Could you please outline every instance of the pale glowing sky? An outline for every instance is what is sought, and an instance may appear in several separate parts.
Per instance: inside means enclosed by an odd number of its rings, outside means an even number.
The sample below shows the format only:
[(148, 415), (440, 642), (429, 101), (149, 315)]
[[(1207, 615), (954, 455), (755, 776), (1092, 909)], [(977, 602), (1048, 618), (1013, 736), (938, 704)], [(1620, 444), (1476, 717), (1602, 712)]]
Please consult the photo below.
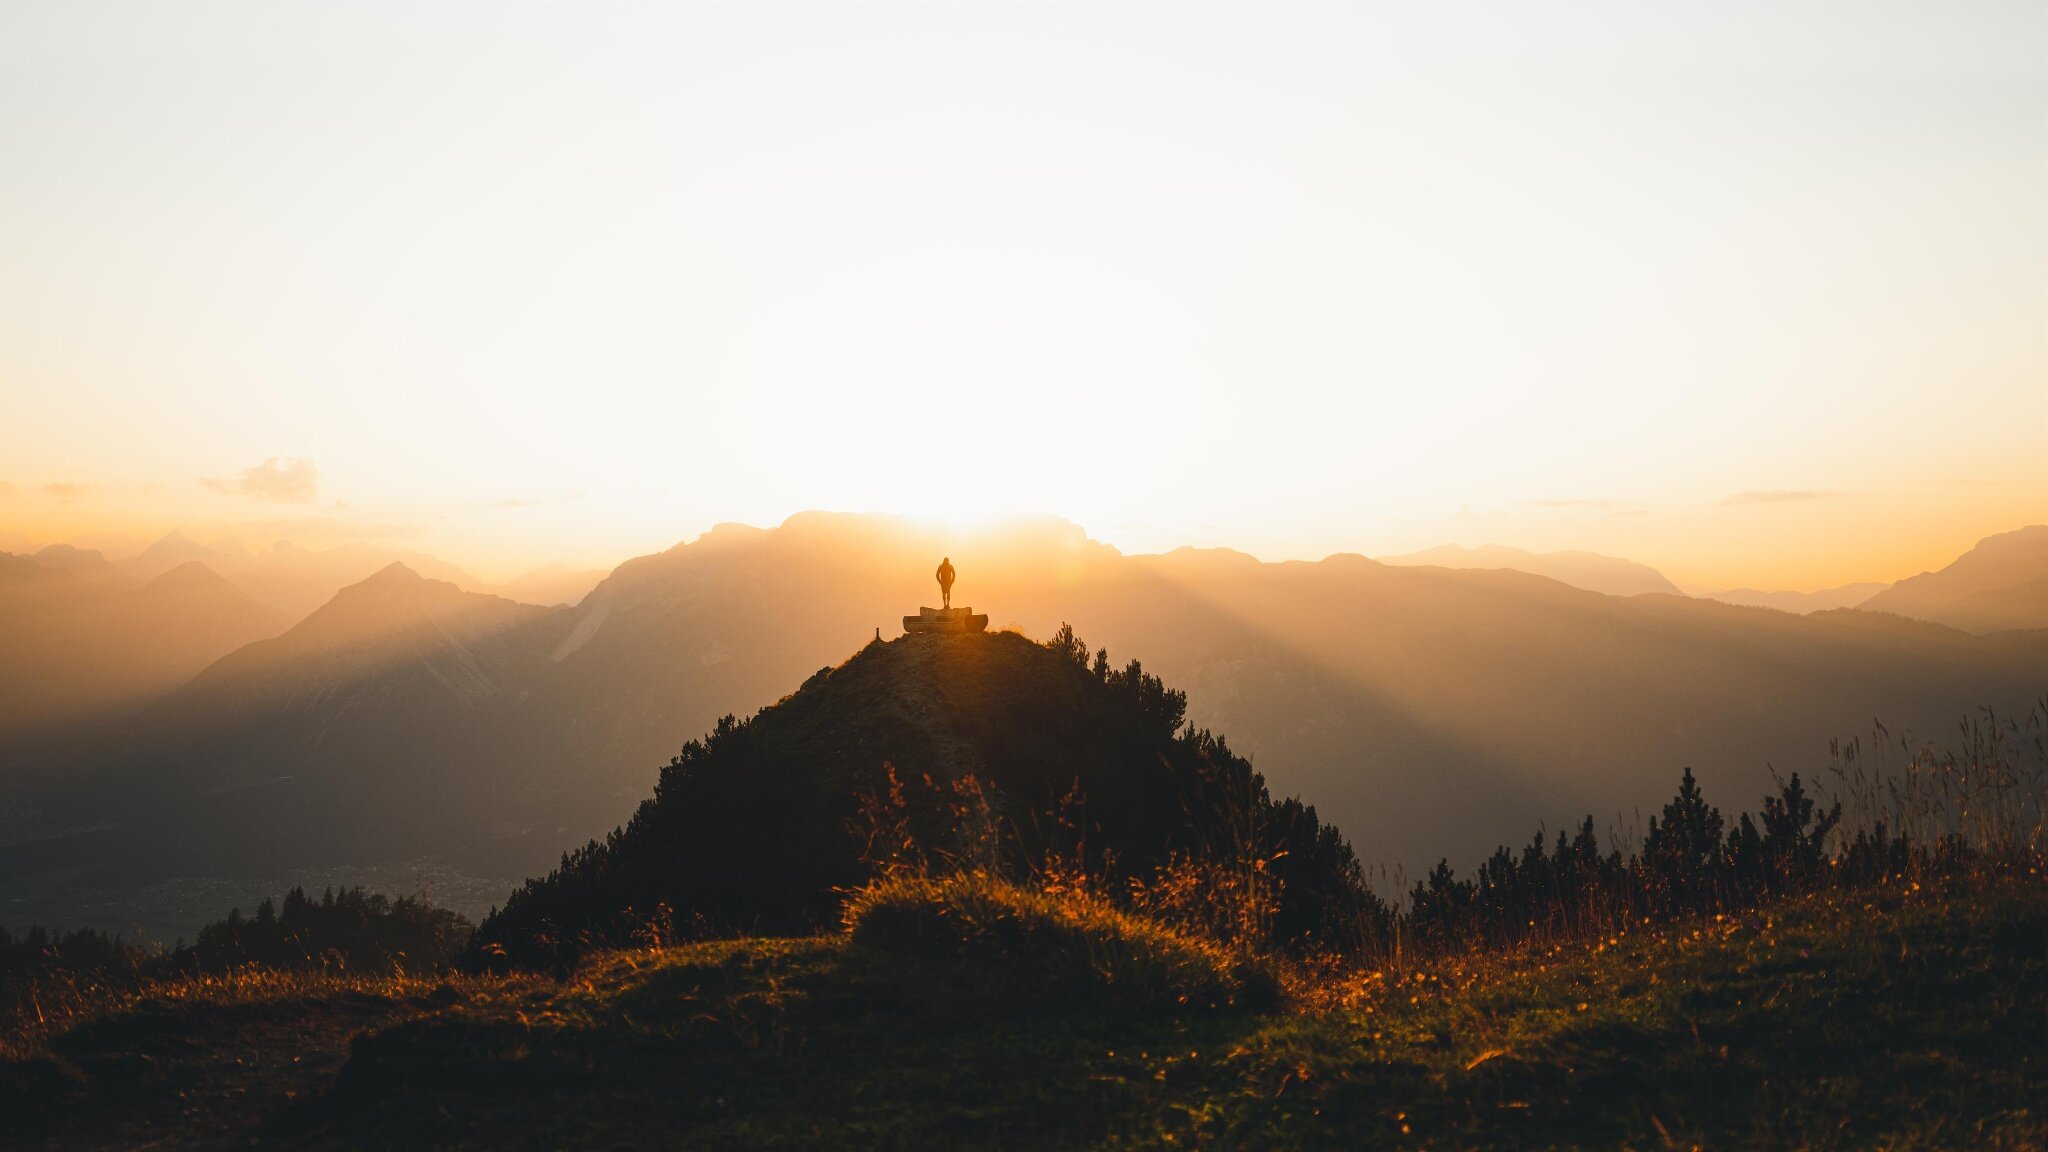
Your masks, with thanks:
[(733, 520), (769, 525), (800, 509), (889, 510), (950, 518), (1024, 509), (1062, 514), (1128, 551), (1225, 544), (1271, 559), (1403, 552), (1447, 542), (1590, 549), (1650, 562), (1687, 587), (1814, 587), (1939, 567), (1982, 535), (2048, 519), (2048, 5), (1124, 6), (8, 5), (0, 16), (0, 550), (67, 540), (130, 551), (169, 528), (316, 544), (359, 538), (430, 550), (493, 578), (552, 560), (608, 565)]

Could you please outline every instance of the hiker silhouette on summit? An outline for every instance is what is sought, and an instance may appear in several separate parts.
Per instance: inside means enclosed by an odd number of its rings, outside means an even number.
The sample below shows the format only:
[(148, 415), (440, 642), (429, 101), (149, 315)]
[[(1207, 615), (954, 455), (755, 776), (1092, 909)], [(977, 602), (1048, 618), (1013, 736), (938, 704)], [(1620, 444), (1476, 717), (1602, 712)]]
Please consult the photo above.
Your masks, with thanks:
[(955, 571), (948, 557), (942, 557), (942, 561), (935, 574), (942, 593), (942, 607), (949, 609), (951, 589), (955, 578)]

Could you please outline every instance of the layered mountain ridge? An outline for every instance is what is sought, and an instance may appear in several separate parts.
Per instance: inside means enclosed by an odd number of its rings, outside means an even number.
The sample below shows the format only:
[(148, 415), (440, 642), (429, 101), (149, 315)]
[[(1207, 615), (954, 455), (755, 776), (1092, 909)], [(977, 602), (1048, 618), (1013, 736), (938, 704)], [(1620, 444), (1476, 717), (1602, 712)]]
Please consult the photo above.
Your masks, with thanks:
[(1617, 596), (1652, 594), (1681, 595), (1681, 590), (1656, 569), (1636, 562), (1585, 551), (1564, 551), (1541, 553), (1500, 545), (1469, 547), (1449, 545), (1410, 554), (1377, 558), (1381, 563), (1398, 566), (1432, 566), (1457, 569), (1508, 569), (1543, 576), (1579, 589)]
[(519, 606), (387, 567), (278, 639), (232, 654), (130, 725), (116, 725), (55, 763), (76, 786), (31, 797), (45, 830), (104, 824), (104, 833), (41, 837), (0, 850), (0, 874), (24, 875), (58, 867), (236, 871), (439, 856), (492, 876), (526, 875), (624, 818), (677, 748), (727, 714), (746, 715), (865, 644), (930, 593), (925, 580), (936, 555), (951, 555), (962, 572), (955, 600), (1036, 638), (1064, 623), (1187, 690), (1192, 721), (1229, 734), (1280, 792), (1300, 795), (1352, 835), (1365, 862), (1419, 870), (1445, 851), (1473, 859), (1538, 820), (1566, 821), (1590, 810), (1619, 825), (1662, 798), (1672, 772), (1693, 765), (1712, 794), (1742, 798), (1768, 789), (1770, 769), (1814, 771), (1833, 737), (1860, 734), (1879, 716), (1895, 730), (1944, 731), (1968, 708), (2023, 709), (2048, 689), (2048, 637), (2024, 631), (1984, 637), (1883, 613), (1835, 610), (1804, 617), (1669, 595), (1605, 596), (1518, 571), (1393, 567), (1355, 556), (1274, 564), (1219, 550), (1127, 557), (1062, 521), (1041, 518), (968, 533), (877, 516), (801, 514), (772, 531), (725, 525), (690, 543), (625, 563), (572, 609)]
[(95, 553), (57, 554), (57, 563), (0, 553), (0, 708), (0, 766), (29, 743), (71, 723), (119, 716), (165, 694), (217, 659), (281, 630), (284, 620), (238, 590), (203, 564), (186, 561), (138, 585), (111, 568)]
[(1986, 538), (1949, 566), (1903, 580), (1859, 605), (1864, 609), (1930, 620), (1974, 633), (2048, 628), (2048, 525), (2036, 525)]

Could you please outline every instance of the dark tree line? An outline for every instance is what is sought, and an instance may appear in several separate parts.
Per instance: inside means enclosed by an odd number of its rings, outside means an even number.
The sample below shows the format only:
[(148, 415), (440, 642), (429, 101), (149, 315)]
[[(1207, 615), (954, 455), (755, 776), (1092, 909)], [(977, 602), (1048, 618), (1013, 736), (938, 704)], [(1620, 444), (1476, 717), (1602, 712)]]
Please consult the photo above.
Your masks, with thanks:
[(282, 969), (319, 967), (378, 973), (439, 970), (456, 958), (471, 933), (471, 925), (458, 914), (413, 897), (392, 898), (355, 888), (327, 891), (317, 900), (295, 886), (278, 905), (266, 898), (249, 918), (233, 909), (225, 920), (204, 927), (189, 950), (188, 964), (199, 970), (215, 971), (250, 963)]
[(144, 947), (87, 927), (58, 933), (37, 926), (15, 936), (0, 928), (0, 992), (39, 977), (59, 973), (114, 983), (198, 973), (220, 973), (250, 964), (277, 970), (326, 969), (378, 974), (443, 971), (455, 960), (467, 942), (473, 927), (462, 916), (411, 897), (393, 899), (356, 888), (325, 891), (318, 899), (296, 886), (279, 903), (266, 898), (250, 917), (233, 908), (225, 919), (206, 925), (190, 945), (181, 941), (169, 949)]
[(1843, 818), (1839, 802), (1822, 810), (1796, 772), (1763, 802), (1759, 817), (1742, 813), (1731, 830), (1718, 809), (1706, 802), (1689, 767), (1673, 800), (1651, 819), (1639, 850), (1625, 854), (1617, 847), (1603, 852), (1590, 815), (1570, 834), (1560, 830), (1552, 843), (1540, 831), (1518, 853), (1502, 846), (1468, 878), (1459, 879), (1444, 860), (1411, 891), (1404, 926), (1413, 939), (1451, 945), (1510, 944), (1527, 938), (1577, 934), (1646, 916), (1668, 917), (1738, 910), (1778, 896), (1829, 885), (1867, 883), (1918, 866), (1951, 864), (1969, 857), (1969, 849), (1956, 839), (1920, 846), (1888, 831), (1882, 822), (1860, 831), (1832, 855), (1826, 846)]

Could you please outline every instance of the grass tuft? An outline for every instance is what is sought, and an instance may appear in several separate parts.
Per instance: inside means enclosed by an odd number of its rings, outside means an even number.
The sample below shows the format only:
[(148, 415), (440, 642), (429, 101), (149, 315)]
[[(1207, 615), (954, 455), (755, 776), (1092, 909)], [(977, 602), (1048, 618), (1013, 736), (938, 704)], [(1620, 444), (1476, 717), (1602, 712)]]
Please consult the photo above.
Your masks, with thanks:
[(1216, 943), (1123, 911), (1085, 892), (1051, 894), (978, 873), (939, 877), (905, 876), (884, 880), (853, 895), (844, 916), (852, 948), (884, 960), (909, 958), (952, 963), (1021, 1006), (1132, 1014), (1233, 1009), (1263, 1010), (1276, 1003), (1279, 982), (1265, 961), (1238, 956)]

